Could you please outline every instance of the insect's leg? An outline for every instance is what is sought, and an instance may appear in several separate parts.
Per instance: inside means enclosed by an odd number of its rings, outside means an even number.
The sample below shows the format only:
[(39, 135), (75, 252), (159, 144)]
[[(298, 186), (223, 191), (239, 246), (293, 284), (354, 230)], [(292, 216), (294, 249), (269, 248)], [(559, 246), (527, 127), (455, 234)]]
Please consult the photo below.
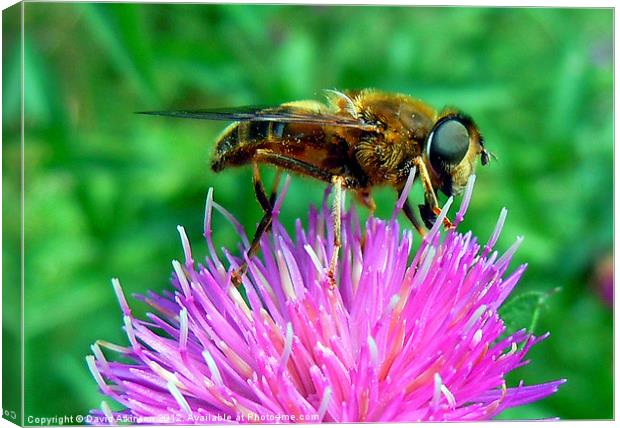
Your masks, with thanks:
[[(254, 162), (252, 163), (253, 173), (253, 184), (256, 197), (264, 212), (268, 212), (271, 211), (273, 203), (270, 201), (271, 197), (267, 197), (260, 174), (258, 163)], [(272, 190), (272, 194), (276, 190)]]
[(414, 162), (420, 175), (422, 183), (425, 193), (425, 200), (428, 201), (433, 209), (439, 206), (437, 198), (426, 166), (421, 157), (414, 158)]
[[(281, 170), (277, 168), (270, 195), (268, 198), (261, 178), (258, 164), (254, 162), (252, 163), (253, 171), (253, 181), (255, 193), (258, 201), (265, 213), (271, 212), (277, 196), (277, 190), (279, 185)], [(268, 224), (266, 230), (269, 230), (271, 224)]]
[[(249, 248), (246, 253), (247, 259), (251, 259), (255, 255), (257, 251), (259, 246), (260, 240), (262, 236), (271, 224), (272, 218), (272, 211), (267, 211), (269, 212), (265, 212), (255, 232), (253, 239)], [(232, 281), (237, 287), (241, 287), (241, 279), (247, 270), (248, 266), (246, 260), (244, 259), (241, 264), (232, 274)]]
[(403, 211), (406, 216), (420, 235), (423, 237), (426, 235), (427, 231), (419, 222), (414, 213), (412, 209), (408, 199), (406, 199), (403, 207)]
[(418, 205), (419, 211), (420, 214), (424, 223), (428, 228), (432, 228), (433, 225), (437, 219), (437, 215), (430, 206), (428, 201), (425, 201), (425, 204)]
[(272, 183), (272, 188), (271, 193), (269, 199), (270, 204), (273, 206), (275, 203), (277, 196), (277, 190), (279, 186), (281, 175), (281, 169), (276, 167), (276, 171), (273, 184)]
[[(283, 169), (294, 171), (309, 176), (331, 183), (333, 175), (328, 171), (302, 161), (279, 154), (267, 149), (258, 149), (255, 154), (253, 160), (255, 164), (262, 162), (269, 163)], [(262, 235), (270, 226), (272, 217), (271, 209), (268, 209), (265, 213), (256, 231), (253, 241), (247, 253), (250, 258), (256, 251)], [(342, 188), (346, 186), (353, 187), (360, 187), (358, 182), (353, 177), (336, 177), (335, 180), (339, 185), (336, 191), (336, 199), (341, 200)], [(264, 202), (269, 202), (257, 172), (257, 167), (254, 174), (255, 182), (255, 191), (260, 204), (264, 209), (266, 205), (271, 208), (271, 204), (268, 205)], [(335, 253), (330, 264), (330, 268), (336, 264), (340, 242), (340, 227), (338, 226), (335, 231)], [(241, 267), (233, 273), (233, 282), (237, 285), (241, 285), (241, 275), (248, 269), (244, 261)], [(337, 203), (338, 210), (337, 223), (340, 224), (340, 202)], [(332, 281), (334, 268), (330, 269)]]
[(371, 215), (374, 215), (376, 208), (376, 204), (370, 193), (370, 189), (365, 189), (359, 190), (355, 193), (355, 195), (358, 201), (365, 206), (369, 210)]
[[(273, 204), (267, 196), (261, 179), (258, 164), (254, 162), (252, 165), (253, 169), (253, 183), (256, 196), (259, 203), (263, 209), (264, 213), (262, 218), (255, 232), (251, 243), (246, 253), (247, 258), (243, 260), (240, 266), (233, 272), (232, 277), (233, 282), (238, 288), (241, 284), (241, 278), (247, 270), (247, 264), (246, 260), (251, 259), (257, 252), (262, 235), (269, 229), (272, 221), (272, 208)], [(272, 192), (272, 196), (275, 201), (275, 188)]]
[[(434, 188), (433, 188), (429, 173), (424, 162), (421, 157), (416, 157), (414, 162), (420, 175), (425, 194), (426, 207), (436, 216), (441, 212)], [(452, 228), (453, 226), (450, 220), (446, 216), (443, 221), (443, 223), (446, 228)], [(431, 220), (428, 212), (421, 212), (421, 215), (430, 221)]]
[[(296, 172), (304, 175), (309, 176), (328, 183), (333, 183), (334, 174), (328, 170), (324, 169), (303, 161), (274, 152), (268, 149), (258, 149), (253, 157), (255, 162), (263, 162), (271, 164), (283, 169)], [(342, 179), (343, 187), (351, 189), (359, 189), (365, 187), (360, 179), (352, 176), (338, 176)]]
[(351, 177), (334, 176), (328, 171), (302, 161), (292, 158), (264, 149), (258, 149), (254, 158), (257, 161), (262, 161), (270, 163), (280, 167), (314, 177), (323, 181), (330, 182), (334, 185), (334, 197), (332, 213), (334, 224), (334, 247), (330, 262), (328, 274), (330, 286), (335, 287), (335, 270), (341, 244), (341, 220), (342, 192), (345, 187), (359, 187), (358, 181)]
[(296, 172), (319, 179), (319, 180), (331, 183), (333, 174), (326, 170), (317, 167), (306, 162), (277, 153), (267, 149), (258, 149), (253, 157), (256, 162), (262, 162), (269, 163), (278, 167)]
[(338, 176), (334, 176), (332, 180), (334, 187), (334, 196), (332, 209), (332, 213), (334, 229), (334, 237), (333, 248), (328, 275), (330, 286), (334, 288), (336, 287), (335, 275), (335, 271), (338, 259), (340, 246), (341, 246), (341, 213), (343, 194), (343, 190), (345, 181), (344, 177)]

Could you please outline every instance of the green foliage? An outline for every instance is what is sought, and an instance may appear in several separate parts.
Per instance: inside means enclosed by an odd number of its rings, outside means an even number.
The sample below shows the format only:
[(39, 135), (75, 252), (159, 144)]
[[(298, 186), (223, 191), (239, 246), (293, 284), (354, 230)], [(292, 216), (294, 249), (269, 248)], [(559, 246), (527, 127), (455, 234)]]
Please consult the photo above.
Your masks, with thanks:
[(536, 335), (537, 331), (536, 328), (543, 309), (550, 309), (547, 300), (551, 295), (560, 290), (556, 289), (548, 292), (534, 291), (530, 291), (518, 294), (511, 298), (500, 308), (499, 313), (505, 324), (508, 334), (518, 330), (524, 328), (529, 332)]
[[(490, 234), (502, 206), (510, 211), (497, 249), (507, 249), (518, 235), (526, 237), (514, 262), (530, 264), (514, 294), (521, 295), (505, 306), (511, 328), (533, 327), (535, 313), (537, 332), (551, 331), (552, 336), (532, 351), (532, 363), (510, 376), (510, 386), (524, 378), (526, 385), (566, 377), (568, 381), (555, 396), (503, 416), (512, 418), (547, 417), (600, 419), (612, 417), (612, 314), (589, 279), (597, 261), (612, 250), (613, 115), (612, 110), (612, 9), (356, 7), (51, 3), (27, 3), (25, 24), (26, 202), (26, 414), (41, 416), (83, 413), (102, 401), (83, 361), (91, 343), (99, 338), (124, 344), (120, 315), (110, 284), (110, 277), (119, 277), (128, 294), (169, 288), (170, 260), (183, 257), (175, 225), (184, 224), (198, 258), (207, 253), (202, 240), (202, 218), (207, 189), (213, 185), (216, 199), (251, 230), (260, 217), (247, 168), (215, 174), (208, 167), (213, 141), (225, 124), (139, 116), (134, 111), (275, 103), (320, 96), (320, 89), (372, 87), (411, 94), (436, 106), (457, 105), (475, 118), (498, 161), (480, 170), (471, 206), (463, 226), (483, 238)], [(286, 219), (303, 218), (309, 202), (320, 203), (322, 184), (294, 177), (282, 212)], [(19, 94), (11, 83), (3, 101), (12, 134), (4, 139), (3, 156), (19, 160)], [(216, 216), (214, 240), (222, 246), (234, 248), (238, 238), (225, 220)], [(7, 46), (3, 64), (11, 82), (19, 81), (18, 40)], [(389, 216), (396, 197), (384, 188), (377, 193), (378, 215)], [(563, 289), (541, 309), (540, 299), (559, 286)], [(14, 244), (20, 233), (7, 231), (4, 238)], [(18, 192), (18, 183), (8, 183), (5, 188)], [(145, 306), (132, 302), (133, 309), (139, 314)]]

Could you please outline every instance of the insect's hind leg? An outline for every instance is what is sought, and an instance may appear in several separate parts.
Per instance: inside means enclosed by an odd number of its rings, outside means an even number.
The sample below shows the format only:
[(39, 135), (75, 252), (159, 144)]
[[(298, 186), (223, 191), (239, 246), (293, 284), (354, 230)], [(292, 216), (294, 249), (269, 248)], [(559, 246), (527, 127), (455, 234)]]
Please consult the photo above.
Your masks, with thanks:
[(273, 203), (272, 199), (273, 197), (275, 202), (275, 199), (274, 195), (276, 190), (275, 186), (272, 190), (272, 195), (268, 198), (260, 175), (259, 167), (257, 163), (252, 163), (253, 173), (253, 185), (256, 197), (260, 205), (264, 212), (268, 212), (272, 210)]
[(332, 214), (334, 222), (334, 249), (330, 261), (330, 265), (328, 273), (329, 280), (332, 287), (336, 287), (335, 276), (335, 270), (341, 244), (341, 208), (344, 188), (357, 189), (364, 187), (355, 177), (334, 175), (329, 171), (315, 166), (300, 160), (265, 149), (258, 149), (254, 158), (255, 162), (260, 161), (274, 165), (281, 168), (297, 172), (329, 183), (333, 183), (335, 191), (333, 205)]
[(277, 168), (272, 186), (271, 193), (269, 199), (270, 204), (273, 206), (275, 203), (277, 196), (277, 190), (279, 186), (282, 171), (278, 168)]
[(253, 163), (253, 185), (256, 196), (259, 203), (264, 212), (263, 216), (255, 232), (250, 246), (246, 252), (246, 256), (239, 267), (232, 273), (232, 280), (236, 287), (241, 287), (241, 277), (246, 273), (248, 266), (246, 260), (253, 258), (258, 249), (262, 235), (271, 227), (273, 212), (273, 205), (277, 196), (277, 183), (279, 180), (279, 172), (276, 178), (270, 197), (267, 197), (260, 174), (259, 168), (257, 163)]

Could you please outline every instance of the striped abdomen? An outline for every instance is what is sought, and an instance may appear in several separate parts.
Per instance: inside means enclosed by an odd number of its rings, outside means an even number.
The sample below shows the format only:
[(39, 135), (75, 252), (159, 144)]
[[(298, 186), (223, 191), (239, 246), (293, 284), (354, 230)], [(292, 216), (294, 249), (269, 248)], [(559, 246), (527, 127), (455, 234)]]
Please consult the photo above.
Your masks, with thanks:
[(341, 138), (335, 136), (331, 127), (314, 124), (278, 122), (276, 121), (246, 121), (234, 123), (224, 130), (218, 140), (212, 165), (212, 169), (217, 172), (231, 166), (244, 165), (251, 162), (257, 150), (264, 149), (315, 165), (322, 168), (330, 168), (330, 163), (335, 167), (342, 166), (343, 161), (348, 158), (346, 142)]

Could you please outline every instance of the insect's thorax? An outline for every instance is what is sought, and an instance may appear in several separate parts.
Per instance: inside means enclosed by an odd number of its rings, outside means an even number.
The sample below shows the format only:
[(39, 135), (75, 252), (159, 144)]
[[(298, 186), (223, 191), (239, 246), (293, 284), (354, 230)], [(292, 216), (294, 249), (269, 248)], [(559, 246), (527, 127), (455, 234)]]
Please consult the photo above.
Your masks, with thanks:
[(436, 119), (436, 113), (433, 109), (422, 103), (407, 96), (371, 92), (362, 93), (357, 96), (360, 113), (366, 121), (378, 123), (379, 132), (362, 132), (354, 146), (353, 154), (362, 169), (369, 177), (372, 185), (388, 184), (396, 187), (405, 180), (409, 173), (414, 158), (422, 155), (427, 137)]

